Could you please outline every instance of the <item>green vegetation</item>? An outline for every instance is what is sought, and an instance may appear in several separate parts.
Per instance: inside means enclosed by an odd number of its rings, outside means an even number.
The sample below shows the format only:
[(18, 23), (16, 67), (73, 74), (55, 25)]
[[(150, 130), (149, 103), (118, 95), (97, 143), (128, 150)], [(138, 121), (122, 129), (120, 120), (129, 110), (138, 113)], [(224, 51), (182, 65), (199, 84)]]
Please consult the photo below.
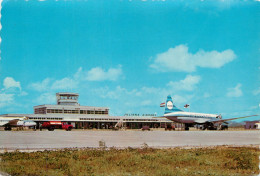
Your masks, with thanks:
[(244, 147), (240, 148), (230, 147), (199, 148), (187, 149), (176, 148), (172, 149), (156, 149), (145, 147), (141, 149), (135, 149), (131, 148), (125, 149), (117, 149), (113, 148), (108, 150), (102, 149), (83, 149), (77, 150), (68, 149), (56, 151), (48, 151), (27, 153), (18, 151), (0, 154), (0, 170), (13, 175), (165, 175), (163, 176), (172, 175), (216, 175), (253, 175), (259, 173), (258, 167), (259, 163), (259, 156), (260, 152), (258, 148)]

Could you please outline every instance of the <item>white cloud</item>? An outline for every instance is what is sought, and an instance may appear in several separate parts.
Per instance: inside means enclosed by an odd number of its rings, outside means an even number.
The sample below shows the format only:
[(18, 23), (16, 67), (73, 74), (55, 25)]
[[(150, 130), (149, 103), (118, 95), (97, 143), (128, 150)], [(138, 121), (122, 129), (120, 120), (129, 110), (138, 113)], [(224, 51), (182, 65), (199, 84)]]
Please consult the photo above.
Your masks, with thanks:
[(82, 71), (82, 67), (81, 67), (79, 68), (78, 68), (77, 72), (71, 77), (66, 77), (59, 80), (54, 81), (50, 87), (51, 90), (58, 90), (63, 89), (61, 90), (66, 90), (70, 89), (68, 90), (76, 89), (78, 86), (80, 82), (81, 81), (82, 81), (85, 75), (83, 74), (86, 74)]
[(179, 89), (180, 90), (185, 90), (190, 91), (194, 89), (199, 82), (201, 78), (198, 76), (187, 75), (186, 78), (177, 82), (172, 82), (168, 83), (168, 86), (164, 86), (163, 88), (149, 87), (145, 87), (145, 86), (139, 89), (129, 89), (118, 86), (114, 89), (111, 89), (107, 87), (103, 87), (98, 89), (93, 90), (95, 94), (103, 98), (122, 100), (123, 99), (133, 99), (133, 102), (141, 102), (135, 105), (139, 106), (138, 105), (146, 106), (150, 105), (154, 105), (153, 102), (161, 102), (165, 101), (165, 97), (170, 94), (172, 94), (174, 98), (177, 103), (187, 103), (194, 96), (192, 95), (186, 94), (184, 95), (178, 94)]
[(28, 95), (28, 93), (24, 91), (22, 91), (21, 85), (19, 81), (15, 81), (14, 78), (10, 77), (6, 77), (3, 81), (3, 86), (5, 87), (1, 89), (0, 92), (0, 107), (3, 107), (11, 105), (13, 106), (15, 101), (15, 96), (24, 96)]
[(8, 94), (2, 93), (4, 94), (0, 94), (0, 102), (8, 102), (13, 101), (14, 97), (14, 94)]
[[(127, 112), (134, 113), (150, 113), (152, 108), (154, 112), (159, 112), (163, 113), (163, 109), (159, 107), (160, 103), (165, 102), (167, 95), (172, 95), (173, 100), (175, 105), (181, 108), (185, 103), (191, 104), (194, 96), (195, 95), (185, 92), (185, 94), (178, 91), (173, 90), (170, 86), (165, 85), (161, 87), (146, 87), (146, 86), (134, 89), (126, 88), (121, 86), (111, 87), (106, 86), (94, 90), (92, 89), (91, 95), (94, 97), (99, 97), (103, 98), (104, 104), (109, 103), (109, 107), (111, 108), (111, 114), (121, 115)], [(185, 79), (188, 80), (190, 79)]]
[(92, 69), (88, 71), (83, 71), (83, 70), (81, 66), (74, 75), (70, 77), (65, 77), (61, 79), (57, 80), (51, 79), (52, 78), (47, 78), (40, 82), (32, 83), (28, 86), (31, 88), (37, 91), (44, 92), (44, 91), (55, 90), (69, 90), (78, 88), (79, 83), (87, 80), (90, 81), (97, 81), (108, 80), (113, 81), (117, 80), (120, 75), (122, 74), (122, 70), (120, 65), (119, 64), (118, 68), (111, 68), (106, 71), (98, 67)]
[(183, 90), (190, 91), (194, 90), (196, 86), (200, 81), (200, 76), (197, 76), (187, 75), (185, 79), (183, 80), (181, 80), (177, 82), (170, 81), (167, 85), (167, 86), (171, 87), (174, 91), (179, 90)]
[(211, 51), (207, 52), (203, 50), (199, 50), (197, 53), (193, 54), (188, 52), (188, 47), (185, 45), (179, 45), (174, 48), (171, 48), (167, 51), (163, 53), (157, 54), (157, 55), (150, 67), (162, 72), (172, 71), (195, 72), (197, 67), (214, 68), (219, 68), (228, 63), (234, 60), (236, 57), (235, 53), (231, 50), (229, 49), (221, 52), (215, 51)]
[(21, 87), (20, 82), (16, 81), (11, 77), (6, 77), (3, 82), (4, 87), (5, 89), (14, 88), (19, 88), (21, 91)]
[(14, 94), (7, 94), (3, 93), (1, 94), (0, 95), (0, 107), (3, 107), (8, 105), (12, 103), (14, 99)]
[(50, 87), (50, 83), (51, 79), (49, 78), (44, 79), (42, 82), (40, 82), (32, 83), (29, 87), (33, 88), (34, 90), (41, 91), (45, 91), (49, 89)]
[(228, 88), (227, 96), (230, 97), (239, 97), (243, 95), (243, 93), (241, 89), (241, 85), (242, 86), (239, 82), (236, 86), (237, 87), (232, 88)]
[(67, 89), (76, 89), (78, 86), (78, 81), (67, 77), (64, 78), (60, 80), (56, 80), (52, 85), (51, 88), (52, 90)]
[(29, 87), (35, 90), (40, 92), (52, 90), (63, 89), (73, 89), (77, 88), (77, 87), (79, 83), (83, 78), (84, 76), (82, 72), (82, 67), (80, 67), (75, 74), (71, 77), (65, 77), (59, 80), (56, 80), (49, 78), (44, 79), (43, 81), (30, 84)]
[(76, 80), (83, 80), (85, 75), (84, 75), (82, 67), (80, 67), (80, 69), (79, 67), (77, 71), (73, 76), (73, 78)]
[(37, 91), (41, 92), (53, 90), (60, 90), (58, 89), (64, 90), (73, 89), (77, 88), (78, 84), (78, 80), (73, 79), (73, 78), (66, 77), (59, 80), (52, 81), (50, 78), (47, 78), (45, 79), (41, 82), (32, 83), (29, 87)]
[(149, 87), (143, 87), (142, 86), (141, 91), (148, 94), (155, 94), (162, 91), (162, 89), (161, 88)]
[(198, 51), (195, 55), (192, 56), (194, 57), (193, 59), (197, 62), (196, 65), (200, 67), (215, 68), (219, 68), (228, 63), (232, 61), (236, 58), (236, 56), (232, 50), (229, 49), (221, 52), (216, 51), (206, 52), (202, 50)]
[(27, 96), (28, 94), (28, 93), (24, 91), (20, 91), (22, 92), (18, 95), (21, 96)]
[(195, 95), (182, 95), (174, 94), (172, 98), (175, 105), (178, 104), (184, 104), (188, 103), (191, 104), (189, 103), (194, 96)]
[(39, 96), (36, 100), (38, 104), (54, 104), (56, 101), (56, 96), (53, 96), (56, 94), (52, 93), (48, 92), (49, 93), (44, 93)]
[(93, 68), (89, 71), (88, 70), (86, 80), (91, 81), (102, 81), (106, 80), (115, 81), (119, 78), (120, 75), (122, 75), (122, 69), (120, 64), (118, 67), (119, 68), (111, 68), (107, 70), (109, 71), (106, 71), (99, 67)]
[(120, 101), (120, 102), (126, 106), (136, 107), (138, 108), (146, 106), (159, 106), (159, 103), (163, 102), (166, 100), (166, 96), (170, 94), (173, 95), (173, 99), (175, 104), (180, 104), (190, 102), (190, 101), (194, 95), (184, 94), (186, 95), (181, 95), (175, 92), (174, 90), (174, 95), (171, 88), (167, 88), (167, 85), (163, 88), (147, 87), (143, 87), (139, 89), (130, 89), (124, 88), (118, 85), (115, 89), (111, 89), (107, 87), (93, 90), (95, 94), (102, 98), (107, 99), (112, 99)]

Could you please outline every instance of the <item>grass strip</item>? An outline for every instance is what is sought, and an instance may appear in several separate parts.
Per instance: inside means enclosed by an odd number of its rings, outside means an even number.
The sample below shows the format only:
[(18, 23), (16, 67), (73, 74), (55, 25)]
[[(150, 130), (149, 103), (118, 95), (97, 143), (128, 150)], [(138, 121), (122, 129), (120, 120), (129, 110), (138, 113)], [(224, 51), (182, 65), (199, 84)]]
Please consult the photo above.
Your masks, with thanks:
[(0, 154), (0, 170), (11, 175), (85, 175), (151, 175), (170, 176), (174, 175), (178, 176), (195, 175), (212, 175), (216, 176), (231, 175), (237, 176), (241, 175), (254, 175), (259, 173), (259, 158), (260, 152), (259, 148), (249, 147), (221, 147), (182, 149), (183, 148), (161, 149), (157, 149), (146, 147), (142, 148), (136, 149), (133, 148), (121, 149), (112, 148), (108, 149), (68, 149), (53, 151), (32, 152), (30, 153), (16, 151), (14, 152), (7, 152)]

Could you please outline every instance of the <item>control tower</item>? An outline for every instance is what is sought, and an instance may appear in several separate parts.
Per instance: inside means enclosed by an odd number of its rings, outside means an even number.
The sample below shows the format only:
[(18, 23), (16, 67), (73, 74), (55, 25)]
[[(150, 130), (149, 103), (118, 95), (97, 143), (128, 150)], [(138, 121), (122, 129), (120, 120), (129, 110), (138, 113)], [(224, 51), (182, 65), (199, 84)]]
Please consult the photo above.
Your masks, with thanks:
[(62, 92), (60, 93), (56, 93), (57, 105), (79, 105), (78, 100), (79, 95), (78, 93)]
[[(42, 105), (34, 106), (34, 114), (70, 114), (70, 118), (79, 118), (75, 115), (80, 115), (78, 114), (85, 115), (108, 115), (109, 113), (109, 108), (105, 107), (84, 106), (80, 106), (79, 102), (78, 104), (78, 99), (79, 95), (78, 93), (64, 92), (59, 92), (61, 93), (56, 93), (57, 103), (57, 105), (45, 105), (47, 104)], [(51, 119), (51, 120), (55, 120), (55, 119)], [(56, 120), (60, 120), (58, 119), (56, 119)], [(74, 113), (74, 117), (73, 115)]]

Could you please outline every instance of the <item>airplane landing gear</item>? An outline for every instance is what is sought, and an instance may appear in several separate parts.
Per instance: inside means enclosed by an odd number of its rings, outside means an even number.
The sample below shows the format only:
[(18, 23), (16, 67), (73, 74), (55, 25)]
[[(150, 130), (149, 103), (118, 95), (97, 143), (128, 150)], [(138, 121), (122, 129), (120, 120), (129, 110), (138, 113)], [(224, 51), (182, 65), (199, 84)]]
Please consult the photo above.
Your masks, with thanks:
[(221, 124), (217, 126), (217, 130), (222, 130), (222, 125)]
[(201, 128), (201, 130), (207, 130), (205, 129), (210, 130), (216, 130), (217, 128), (212, 124), (204, 124)]
[(185, 131), (189, 131), (189, 125), (187, 124), (185, 124)]
[(219, 125), (217, 128), (217, 130), (227, 130), (228, 129), (228, 125)]
[(207, 129), (207, 125), (203, 125), (200, 129), (202, 130), (206, 130)]
[(209, 130), (217, 130), (217, 128), (213, 126), (209, 126), (208, 129)]
[(11, 131), (11, 127), (9, 126), (7, 126), (3, 129), (6, 131)]

